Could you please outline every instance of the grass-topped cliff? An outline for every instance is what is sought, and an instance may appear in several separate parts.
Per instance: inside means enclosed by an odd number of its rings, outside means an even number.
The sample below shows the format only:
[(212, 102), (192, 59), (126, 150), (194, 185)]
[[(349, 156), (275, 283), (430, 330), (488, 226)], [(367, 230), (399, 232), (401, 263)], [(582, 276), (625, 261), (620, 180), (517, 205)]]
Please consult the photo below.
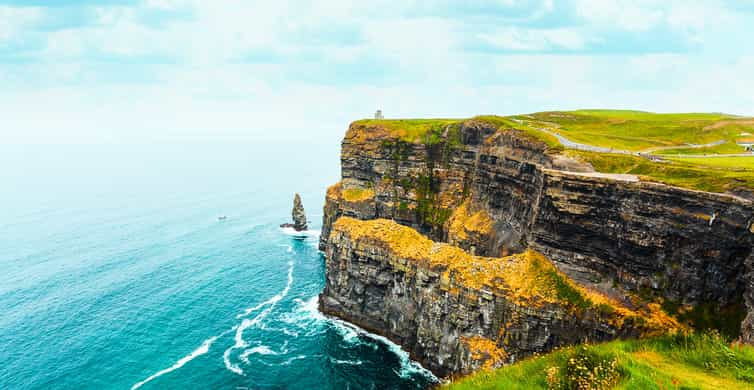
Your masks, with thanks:
[(754, 133), (752, 120), (721, 114), (658, 114), (630, 111), (574, 111), (512, 116), (482, 116), (466, 119), (410, 120), (365, 120), (352, 123), (342, 143), (341, 181), (327, 190), (320, 247), (326, 253), (327, 281), (319, 303), (322, 310), (392, 339), (438, 376), (450, 377), (511, 364), (496, 371), (485, 371), (456, 383), (467, 388), (751, 388), (751, 348), (730, 347), (730, 339), (754, 344), (754, 218), (754, 156), (736, 143)]
[(754, 119), (716, 113), (697, 113), (663, 114), (638, 111), (609, 110), (577, 110), (548, 112), (504, 117), (488, 115), (464, 119), (421, 119), (365, 120), (353, 122), (351, 134), (358, 137), (384, 136), (404, 142), (431, 144), (442, 138), (453, 140), (461, 123), (478, 122), (508, 130), (513, 129), (528, 137), (546, 144), (550, 153), (562, 153), (591, 164), (599, 172), (637, 175), (648, 181), (655, 181), (687, 188), (715, 192), (735, 191), (740, 188), (754, 190), (754, 155), (748, 156), (744, 146), (738, 144), (751, 141), (754, 133)]
[[(455, 283), (459, 287), (478, 290), (487, 289), (504, 294), (508, 300), (518, 305), (533, 307), (555, 304), (568, 307), (572, 313), (588, 310), (595, 311), (608, 322), (621, 323), (628, 319), (636, 323), (644, 324), (648, 334), (684, 330), (683, 326), (663, 312), (657, 304), (650, 304), (638, 309), (638, 299), (634, 304), (637, 308), (632, 309), (604, 295), (585, 288), (575, 283), (555, 268), (549, 260), (539, 253), (529, 250), (522, 253), (501, 258), (493, 258), (474, 256), (455, 246), (433, 242), (415, 230), (386, 219), (364, 221), (342, 216), (333, 226), (333, 231), (346, 235), (354, 242), (364, 239), (376, 243), (396, 254), (399, 259), (412, 262), (417, 266), (443, 270), (442, 278)], [(458, 290), (450, 288), (450, 293), (459, 294)]]
[(652, 339), (608, 342), (604, 344), (575, 346), (558, 350), (548, 354), (527, 359), (513, 365), (494, 370), (480, 371), (465, 378), (461, 378), (443, 387), (451, 390), (502, 389), (595, 389), (700, 389), (719, 390), (754, 389), (754, 347), (729, 342), (715, 333), (703, 334), (667, 336)]
[(324, 292), (321, 306), (326, 313), (344, 316), (362, 327), (378, 332), (398, 342), (439, 375), (466, 373), (478, 368), (493, 368), (557, 346), (578, 344), (586, 341), (655, 336), (688, 331), (688, 327), (668, 315), (659, 304), (643, 302), (638, 296), (620, 300), (579, 284), (562, 272), (545, 256), (532, 250), (503, 257), (475, 256), (456, 246), (431, 240), (414, 229), (387, 219), (362, 220), (342, 215), (332, 226), (326, 250), (328, 283)]

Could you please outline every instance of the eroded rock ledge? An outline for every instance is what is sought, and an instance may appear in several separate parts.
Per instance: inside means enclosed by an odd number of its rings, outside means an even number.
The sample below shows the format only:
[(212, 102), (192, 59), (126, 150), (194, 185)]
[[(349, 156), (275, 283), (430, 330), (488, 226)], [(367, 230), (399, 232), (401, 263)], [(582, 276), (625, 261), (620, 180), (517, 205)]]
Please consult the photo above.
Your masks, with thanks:
[(456, 247), (431, 241), (412, 229), (384, 219), (365, 221), (343, 217), (333, 225), (327, 250), (327, 284), (320, 301), (322, 312), (345, 318), (367, 329), (375, 330), (399, 343), (428, 368), (440, 375), (468, 373), (481, 367), (494, 367), (563, 345), (653, 334), (681, 328), (679, 323), (662, 312), (657, 305), (630, 308), (607, 297), (579, 286), (559, 271), (541, 254), (531, 251), (502, 258), (488, 258), (473, 256)]

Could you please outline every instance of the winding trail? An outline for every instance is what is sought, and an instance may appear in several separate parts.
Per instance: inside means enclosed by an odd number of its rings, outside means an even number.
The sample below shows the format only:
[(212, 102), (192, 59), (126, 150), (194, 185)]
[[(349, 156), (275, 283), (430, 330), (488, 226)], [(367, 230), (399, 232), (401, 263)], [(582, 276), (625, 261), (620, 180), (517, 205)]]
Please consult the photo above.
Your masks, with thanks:
[(638, 153), (632, 151), (610, 148), (591, 145), (579, 143), (566, 138), (559, 134), (550, 130), (543, 128), (535, 127), (537, 130), (542, 131), (551, 135), (557, 138), (560, 143), (567, 148), (586, 151), (604, 153), (613, 153), (622, 154), (635, 155)]
[(646, 158), (652, 160), (670, 158), (707, 158), (730, 157), (754, 157), (754, 152), (746, 153), (724, 154), (709, 154), (703, 155), (695, 154), (657, 155), (652, 153), (663, 150), (684, 149), (694, 149), (718, 146), (726, 143), (725, 139), (705, 144), (693, 144), (673, 146), (657, 147), (647, 149), (640, 151), (632, 151), (598, 146), (580, 143), (571, 140), (558, 133), (545, 128), (531, 126), (538, 130), (554, 136), (564, 147), (579, 150), (593, 152), (632, 155)]

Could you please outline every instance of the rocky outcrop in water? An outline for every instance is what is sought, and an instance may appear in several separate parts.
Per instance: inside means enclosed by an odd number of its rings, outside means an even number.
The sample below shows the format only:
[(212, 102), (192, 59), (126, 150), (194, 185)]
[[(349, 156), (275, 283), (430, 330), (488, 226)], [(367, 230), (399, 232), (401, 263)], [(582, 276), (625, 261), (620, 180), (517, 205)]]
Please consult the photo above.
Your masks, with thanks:
[[(645, 182), (632, 175), (598, 174), (588, 165), (551, 150), (546, 144), (519, 131), (470, 120), (455, 128), (447, 128), (420, 142), (407, 142), (378, 126), (354, 123), (342, 143), (342, 181), (328, 190), (324, 213), (320, 247), (328, 254), (328, 283), (322, 297), (323, 309), (405, 342), (389, 324), (387, 313), (376, 308), (399, 300), (409, 316), (421, 316), (422, 298), (412, 303), (367, 287), (371, 285), (418, 294), (428, 288), (424, 278), (401, 282), (377, 271), (386, 258), (375, 255), (380, 251), (365, 240), (360, 251), (343, 251), (343, 232), (332, 234), (336, 222), (343, 216), (364, 220), (387, 218), (412, 229), (435, 241), (449, 243), (472, 254), (495, 257), (532, 250), (542, 254), (572, 280), (626, 303), (638, 295), (680, 312), (692, 312), (696, 306), (727, 314), (716, 316), (740, 323), (749, 307), (749, 318), (742, 326), (742, 337), (754, 342), (754, 272), (746, 272), (745, 262), (752, 257), (754, 206), (752, 201), (725, 194), (714, 194)], [(441, 372), (463, 371), (465, 366), (448, 363), (451, 356), (437, 351), (461, 347), (441, 338), (437, 343), (451, 343), (434, 349), (420, 343), (415, 355), (422, 359), (436, 353), (445, 357), (434, 367)], [(471, 317), (480, 315), (478, 305), (465, 302), (465, 306), (433, 306), (437, 314), (430, 321), (444, 320), (455, 311)], [(370, 308), (360, 308), (352, 294), (363, 290)], [(331, 268), (331, 260), (348, 270)], [(496, 306), (492, 313), (500, 316), (504, 309)], [(554, 345), (545, 343), (542, 351)]]
[(294, 205), (292, 211), (292, 218), (294, 222), (293, 227), (296, 231), (300, 231), (307, 230), (307, 219), (302, 203), (300, 196), (297, 192), (294, 197)]
[(293, 207), (292, 212), (292, 217), (293, 223), (287, 223), (279, 225), (282, 227), (288, 227), (292, 228), (297, 231), (304, 231), (308, 229), (307, 223), (307, 219), (300, 196), (297, 192), (294, 197)]

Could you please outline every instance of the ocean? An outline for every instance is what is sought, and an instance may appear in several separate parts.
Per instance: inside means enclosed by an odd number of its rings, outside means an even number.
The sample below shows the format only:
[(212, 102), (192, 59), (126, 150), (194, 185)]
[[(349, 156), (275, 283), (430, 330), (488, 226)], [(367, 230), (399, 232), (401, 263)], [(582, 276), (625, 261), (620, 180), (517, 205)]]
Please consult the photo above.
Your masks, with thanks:
[[(181, 142), (122, 145), (0, 145), (0, 389), (424, 389), (437, 380), (395, 345), (341, 321), (325, 317), (317, 311), (317, 296), (324, 286), (325, 261), (317, 246), (325, 189), (339, 179), (339, 143), (262, 143), (250, 141)], [(306, 236), (299, 237), (277, 226), (289, 221), (294, 192), (300, 193), (311, 224)]]

